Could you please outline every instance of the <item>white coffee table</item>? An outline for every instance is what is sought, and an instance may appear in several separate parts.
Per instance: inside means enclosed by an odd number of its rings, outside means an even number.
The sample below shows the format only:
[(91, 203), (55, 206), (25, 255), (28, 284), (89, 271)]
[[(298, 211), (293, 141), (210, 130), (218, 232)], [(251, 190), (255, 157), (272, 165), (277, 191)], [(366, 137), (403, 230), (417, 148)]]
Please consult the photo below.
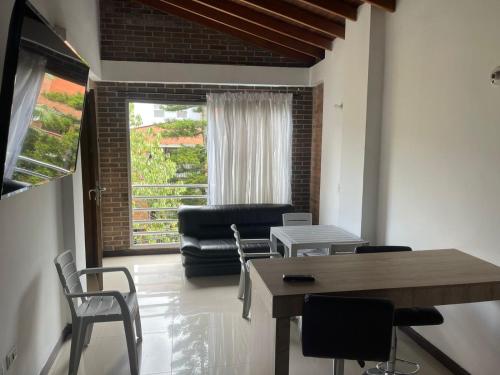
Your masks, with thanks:
[(315, 249), (328, 248), (330, 256), (335, 254), (335, 247), (348, 245), (359, 246), (369, 242), (336, 226), (330, 225), (307, 225), (305, 226), (291, 226), (271, 227), (270, 231), (270, 235), (273, 251), (277, 251), (277, 246), (278, 240), (284, 244), (285, 248), (285, 256), (296, 257), (299, 249)]

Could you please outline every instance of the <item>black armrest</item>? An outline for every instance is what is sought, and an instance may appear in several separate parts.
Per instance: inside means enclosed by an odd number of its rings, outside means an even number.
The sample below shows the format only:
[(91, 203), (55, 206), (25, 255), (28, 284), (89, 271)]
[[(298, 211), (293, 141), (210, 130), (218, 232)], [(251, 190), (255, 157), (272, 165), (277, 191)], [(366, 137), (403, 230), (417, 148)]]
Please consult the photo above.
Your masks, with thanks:
[(199, 244), (199, 240), (197, 238), (189, 236), (181, 235), (180, 236), (180, 250), (182, 251), (186, 249), (196, 250), (201, 251), (201, 248)]

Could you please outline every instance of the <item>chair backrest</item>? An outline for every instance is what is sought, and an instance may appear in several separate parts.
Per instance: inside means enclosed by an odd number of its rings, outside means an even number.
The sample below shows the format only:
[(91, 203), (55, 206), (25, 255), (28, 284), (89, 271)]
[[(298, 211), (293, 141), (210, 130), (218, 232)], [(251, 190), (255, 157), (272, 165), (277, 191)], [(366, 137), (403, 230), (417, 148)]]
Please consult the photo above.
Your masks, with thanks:
[(74, 313), (77, 301), (68, 297), (69, 294), (76, 293), (83, 293), (83, 289), (80, 280), (80, 276), (76, 267), (72, 252), (69, 249), (55, 258), (54, 261), (59, 277), (64, 293), (67, 299), (71, 309), (72, 313)]
[(394, 306), (391, 301), (382, 299), (339, 297), (320, 295), (306, 295), (303, 306), (302, 323), (302, 350), (304, 356), (338, 359), (381, 361), (387, 361), (390, 353), (394, 314)]
[(286, 213), (282, 215), (283, 221), (283, 225), (286, 226), (312, 225), (312, 214), (310, 213)]
[(243, 247), (241, 241), (241, 237), (237, 227), (236, 224), (232, 224), (231, 227), (231, 228), (233, 232), (237, 248), (238, 253), (240, 257), (240, 262), (244, 263), (244, 258), (245, 252), (244, 254)]
[(407, 246), (360, 246), (356, 248), (355, 252), (361, 254), (369, 253), (390, 252), (412, 251), (412, 248)]

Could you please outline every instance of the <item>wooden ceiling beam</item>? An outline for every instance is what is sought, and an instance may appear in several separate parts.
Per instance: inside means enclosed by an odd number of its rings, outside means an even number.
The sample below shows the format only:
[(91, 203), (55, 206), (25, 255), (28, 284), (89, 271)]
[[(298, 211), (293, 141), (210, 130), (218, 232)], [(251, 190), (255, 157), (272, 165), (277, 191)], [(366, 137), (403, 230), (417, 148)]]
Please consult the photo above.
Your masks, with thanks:
[(396, 8), (396, 0), (364, 0), (364, 2), (369, 3), (373, 5), (383, 9), (390, 12), (395, 12)]
[(278, 44), (242, 31), (237, 28), (230, 27), (224, 24), (188, 11), (182, 8), (160, 0), (135, 0), (139, 2), (157, 9), (164, 12), (175, 15), (180, 17), (203, 25), (220, 31), (227, 34), (232, 35), (242, 40), (246, 41), (263, 48), (313, 65), (317, 60), (317, 59), (306, 54), (283, 46)]
[(340, 0), (299, 0), (302, 2), (313, 6), (321, 9), (334, 15), (342, 17), (351, 20), (355, 21), (357, 18), (357, 7), (348, 3), (346, 3)]
[(194, 0), (160, 0), (164, 3), (167, 3), (197, 15), (222, 24), (254, 36), (296, 51), (321, 60), (324, 56), (324, 49), (305, 43), (276, 32), (270, 30), (263, 27), (205, 5), (204, 2), (197, 2)]
[[(204, 4), (218, 10), (268, 29), (318, 47), (330, 50), (332, 49), (332, 38), (320, 35), (314, 32), (278, 19), (245, 6), (226, 0), (194, 0), (200, 3)], [(345, 37), (344, 33), (339, 33), (339, 37)]]
[(267, 0), (240, 0), (238, 1), (248, 5), (255, 9), (266, 11), (278, 16), (285, 18), (294, 23), (310, 28), (323, 34), (332, 37), (338, 36), (345, 39), (345, 26), (302, 8), (283, 1)]

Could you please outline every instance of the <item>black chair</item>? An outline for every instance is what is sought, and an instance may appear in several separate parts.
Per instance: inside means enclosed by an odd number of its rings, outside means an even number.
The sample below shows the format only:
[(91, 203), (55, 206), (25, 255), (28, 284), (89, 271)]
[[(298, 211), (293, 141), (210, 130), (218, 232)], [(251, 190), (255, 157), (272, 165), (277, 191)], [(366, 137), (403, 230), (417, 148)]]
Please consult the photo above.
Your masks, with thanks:
[[(439, 325), (443, 323), (444, 319), (440, 312), (434, 307), (415, 307), (411, 308), (399, 308), (395, 309), (394, 322), (394, 327), (410, 326), (424, 326)], [(395, 327), (392, 334), (393, 343), (390, 358), (386, 363), (379, 363), (376, 368), (367, 370), (366, 374), (384, 374), (407, 375), (416, 374), (420, 369), (420, 365), (417, 363), (396, 358), (397, 346), (397, 331)], [(384, 252), (391, 252), (412, 251), (411, 247), (403, 246), (361, 246), (356, 249), (356, 253), (362, 254)], [(403, 363), (414, 367), (413, 371), (407, 372), (397, 371), (396, 366), (397, 362)]]
[(344, 359), (358, 360), (363, 367), (365, 360), (378, 361), (387, 361), (390, 355), (394, 312), (394, 307), (391, 301), (382, 299), (339, 297), (320, 295), (306, 295), (303, 306), (302, 321), (302, 351), (304, 356), (311, 357), (330, 358), (334, 359), (334, 375), (343, 375)]

